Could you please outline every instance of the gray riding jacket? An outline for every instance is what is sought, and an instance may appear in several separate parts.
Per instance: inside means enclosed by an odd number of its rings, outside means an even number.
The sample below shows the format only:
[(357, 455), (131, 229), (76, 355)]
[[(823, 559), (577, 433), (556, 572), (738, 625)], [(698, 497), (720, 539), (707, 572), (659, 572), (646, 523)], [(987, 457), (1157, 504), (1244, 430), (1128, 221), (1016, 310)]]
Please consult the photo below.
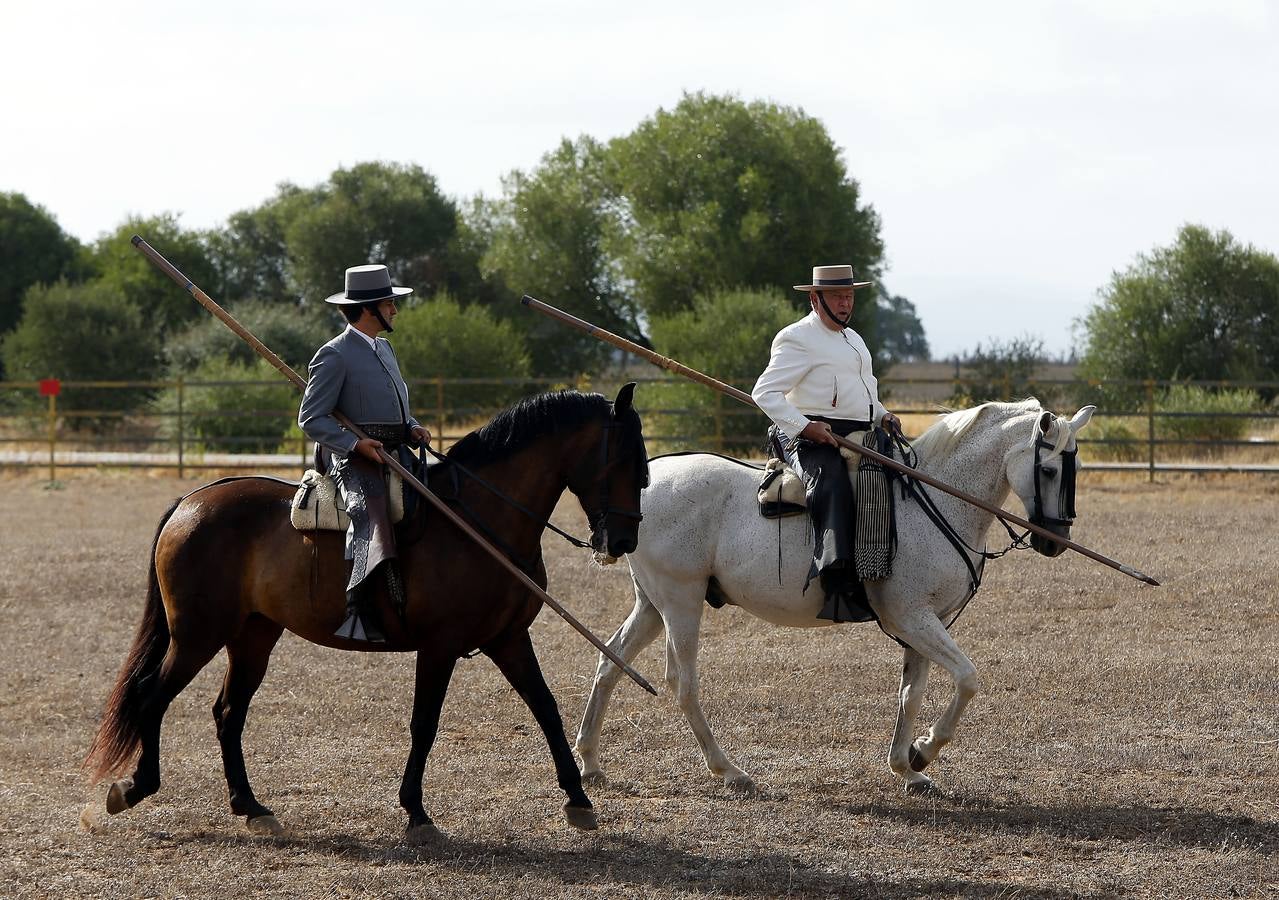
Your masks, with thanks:
[(372, 347), (363, 336), (349, 328), (319, 349), (309, 364), (309, 377), (298, 415), (299, 426), (308, 437), (335, 454), (347, 456), (353, 449), (358, 439), (338, 423), (332, 414), (338, 410), (356, 424), (406, 424), (410, 428), (420, 424), (409, 413), (408, 391), (389, 342), (379, 336)]

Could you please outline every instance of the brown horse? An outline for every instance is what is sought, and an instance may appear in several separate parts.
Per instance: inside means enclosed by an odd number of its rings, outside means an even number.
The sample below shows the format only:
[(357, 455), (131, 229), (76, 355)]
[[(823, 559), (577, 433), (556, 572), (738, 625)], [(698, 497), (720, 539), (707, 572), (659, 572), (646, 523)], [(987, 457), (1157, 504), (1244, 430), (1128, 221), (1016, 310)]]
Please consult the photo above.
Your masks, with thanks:
[[(548, 740), (560, 785), (566, 793), (565, 816), (577, 828), (597, 825), (553, 697), (541, 673), (528, 630), (543, 603), (425, 501), (398, 528), (399, 556), (407, 603), (402, 616), (395, 612), (384, 587), (377, 601), (388, 643), (353, 642), (333, 635), (344, 615), (346, 572), (342, 532), (297, 532), (288, 521), (293, 485), (272, 479), (246, 476), (213, 483), (178, 500), (161, 519), (154, 539), (147, 600), (140, 627), (112, 692), (86, 762), (96, 783), (139, 758), (132, 776), (115, 781), (108, 790), (107, 810), (115, 814), (135, 805), (160, 787), (159, 744), (162, 719), (170, 703), (223, 646), (227, 651), (227, 672), (213, 709), (233, 814), (244, 816), (253, 831), (280, 833), (279, 821), (253, 796), (240, 742), (249, 704), (263, 679), (273, 647), (285, 629), (315, 643), (349, 651), (418, 651), (410, 750), (400, 790), (410, 839), (427, 839), (436, 831), (422, 804), (422, 777), (455, 661), (478, 648), (492, 660), (529, 707)], [(545, 523), (566, 487), (576, 495), (590, 523), (592, 548), (619, 557), (637, 548), (640, 492), (647, 483), (647, 461), (639, 417), (632, 407), (634, 384), (627, 384), (612, 403), (600, 395), (564, 391), (523, 400), (459, 442), (430, 474), (430, 487), (545, 588), (540, 542)]]

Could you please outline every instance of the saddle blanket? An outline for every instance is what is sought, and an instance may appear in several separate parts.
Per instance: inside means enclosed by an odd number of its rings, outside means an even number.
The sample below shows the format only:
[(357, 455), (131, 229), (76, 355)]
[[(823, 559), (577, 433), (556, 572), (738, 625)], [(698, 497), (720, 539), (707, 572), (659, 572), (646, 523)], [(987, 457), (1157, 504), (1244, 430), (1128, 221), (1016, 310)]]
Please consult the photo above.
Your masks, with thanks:
[[(346, 531), (350, 521), (341, 497), (331, 476), (309, 468), (304, 474), (292, 501), (290, 515), (291, 523), (296, 530), (303, 531), (325, 530)], [(405, 509), (402, 478), (395, 470), (387, 468), (388, 510), (390, 522), (397, 525), (404, 517)]]

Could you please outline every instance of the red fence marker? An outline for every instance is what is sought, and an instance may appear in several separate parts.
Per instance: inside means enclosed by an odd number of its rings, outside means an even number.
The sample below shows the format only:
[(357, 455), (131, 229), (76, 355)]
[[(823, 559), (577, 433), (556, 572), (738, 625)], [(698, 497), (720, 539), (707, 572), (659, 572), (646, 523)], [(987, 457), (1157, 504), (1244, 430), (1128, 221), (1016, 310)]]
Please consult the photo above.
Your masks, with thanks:
[(38, 384), (40, 396), (59, 396), (61, 385), (60, 379), (41, 379)]

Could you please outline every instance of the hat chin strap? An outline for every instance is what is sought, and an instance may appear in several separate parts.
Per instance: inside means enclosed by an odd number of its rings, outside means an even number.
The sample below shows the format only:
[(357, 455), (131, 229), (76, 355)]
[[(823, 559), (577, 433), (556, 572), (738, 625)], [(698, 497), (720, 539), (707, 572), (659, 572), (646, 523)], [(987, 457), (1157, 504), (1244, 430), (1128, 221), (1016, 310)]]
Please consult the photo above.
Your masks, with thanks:
[(388, 333), (393, 333), (393, 329), (390, 323), (382, 314), (380, 310), (380, 301), (365, 305), (374, 315), (384, 330)]
[(825, 301), (823, 292), (819, 291), (817, 293), (819, 302), (823, 310), (829, 317), (833, 321), (839, 325), (842, 329), (850, 327), (852, 313), (851, 309), (846, 320), (842, 320), (834, 314)]

